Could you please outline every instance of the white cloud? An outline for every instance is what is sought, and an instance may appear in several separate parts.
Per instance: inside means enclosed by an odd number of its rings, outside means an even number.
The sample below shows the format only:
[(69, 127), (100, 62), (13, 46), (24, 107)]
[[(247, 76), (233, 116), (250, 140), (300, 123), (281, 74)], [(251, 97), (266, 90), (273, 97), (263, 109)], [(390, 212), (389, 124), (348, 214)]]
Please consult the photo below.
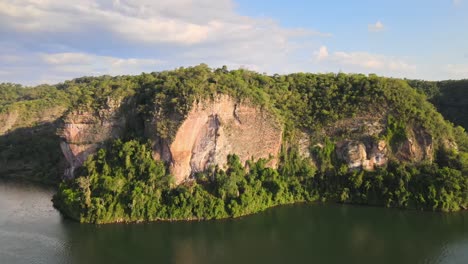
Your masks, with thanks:
[[(139, 43), (143, 42), (148, 44), (167, 43), (185, 45), (236, 39), (243, 39), (254, 32), (263, 34), (281, 31), (284, 36), (290, 33), (297, 33), (297, 30), (284, 30), (271, 20), (265, 19), (254, 19), (238, 15), (234, 11), (234, 6), (231, 0), (220, 0), (216, 1), (204, 0), (195, 1), (187, 0), (160, 0), (156, 1), (144, 0), (133, 1), (119, 0), (110, 1), (100, 0), (82, 0), (71, 4), (67, 1), (57, 0), (8, 0), (0, 3), (0, 20), (4, 27), (9, 27), (17, 31), (38, 33), (57, 32), (92, 32), (97, 29), (103, 30), (127, 41)], [(302, 29), (302, 34), (324, 34), (312, 30), (310, 31)]]
[(368, 27), (369, 32), (380, 32), (384, 30), (385, 28), (384, 24), (380, 21), (378, 21), (374, 24), (369, 24)]
[[(267, 17), (256, 18), (240, 15), (236, 10), (234, 0), (99, 0), (66, 1), (62, 0), (0, 0), (0, 31), (5, 38), (0, 39), (0, 82), (7, 81), (34, 84), (45, 82), (53, 83), (84, 75), (119, 74), (137, 74), (143, 71), (149, 72), (206, 63), (212, 67), (226, 65), (230, 68), (243, 67), (262, 72), (273, 73), (283, 73), (295, 71), (323, 71), (372, 72), (384, 75), (410, 77), (419, 72), (425, 63), (420, 61), (417, 68), (405, 58), (401, 58), (366, 52), (330, 51), (329, 47), (318, 45), (316, 39), (332, 36), (313, 29), (283, 27), (276, 21)], [(380, 20), (368, 26), (370, 32), (379, 32), (387, 28)], [(434, 65), (440, 72), (449, 72), (448, 68), (440, 70), (440, 65)], [(310, 50), (315, 50), (314, 59), (310, 59)], [(426, 73), (424, 77), (434, 75)], [(453, 66), (452, 72), (457, 71)]]
[(393, 57), (383, 55), (367, 53), (368, 52), (335, 52), (333, 56), (333, 60), (343, 65), (348, 65), (355, 66), (366, 69), (375, 70), (406, 71), (415, 69), (415, 65), (411, 65), (400, 59)]
[(41, 55), (43, 59), (47, 64), (56, 65), (65, 65), (69, 64), (73, 65), (88, 64), (92, 62), (93, 56), (89, 55), (90, 54), (78, 53), (73, 53), (69, 52), (67, 53), (45, 54)]
[(385, 75), (396, 76), (407, 76), (408, 73), (414, 73), (416, 69), (415, 65), (409, 63), (402, 59), (396, 57), (379, 54), (374, 54), (366, 52), (351, 52), (337, 51), (330, 53), (326, 47), (322, 46), (319, 50), (314, 53), (322, 66), (334, 71), (341, 70), (341, 71), (350, 72), (376, 73)]
[(468, 64), (449, 64), (445, 66), (443, 70), (451, 79), (468, 79)]
[(461, 4), (462, 2), (462, 0), (454, 0), (452, 1), (453, 5), (457, 6)]
[[(55, 83), (74, 78), (84, 76), (117, 75), (139, 74), (142, 72), (151, 72), (161, 68), (165, 65), (164, 61), (156, 59), (128, 58), (121, 58), (109, 56), (102, 56), (86, 53), (75, 53), (71, 52), (63, 53), (29, 53), (27, 52), (21, 55), (28, 59), (23, 59), (17, 63), (18, 61), (7, 63), (5, 67), (0, 67), (0, 75), (2, 78), (0, 82), (18, 82), (16, 78), (23, 78), (21, 83), (29, 85), (34, 85), (42, 83)], [(25, 75), (29, 79), (24, 79)], [(16, 57), (20, 55), (11, 55)]]
[[(305, 42), (313, 38), (329, 37), (331, 34), (303, 28), (285, 28), (270, 18), (254, 18), (240, 15), (235, 10), (235, 6), (233, 0), (160, 0), (156, 1), (150, 0), (82, 0), (78, 1), (48, 0), (0, 0), (0, 31), (15, 36), (11, 39), (3, 39), (0, 43), (9, 40), (10, 48), (18, 56), (26, 60), (31, 60), (31, 54), (42, 54), (36, 59), (38, 65), (48, 68), (50, 76), (57, 76), (57, 81), (64, 77), (63, 69), (80, 67), (72, 77), (77, 77), (84, 73), (90, 75), (106, 72), (105, 65), (113, 65), (105, 56), (118, 57), (153, 58), (167, 62), (164, 69), (207, 63), (213, 67), (224, 65), (231, 67), (244, 66), (264, 72), (285, 72), (288, 67), (298, 64), (293, 61), (300, 57), (297, 53), (302, 49)], [(0, 69), (19, 70), (27, 64), (12, 64), (0, 62)], [(35, 83), (32, 76), (24, 76), (15, 81)], [(127, 65), (132, 62), (125, 58), (122, 63)], [(160, 69), (147, 66), (150, 71)], [(107, 63), (97, 63), (96, 58)], [(0, 47), (0, 55), (5, 52)], [(15, 48), (22, 47), (22, 51)], [(41, 68), (39, 72), (47, 70)], [(11, 76), (22, 76), (18, 74)]]
[(325, 59), (328, 58), (329, 54), (328, 49), (326, 46), (321, 46), (319, 50), (314, 53), (316, 57), (317, 60), (320, 61)]
[(53, 54), (39, 54), (43, 62), (53, 67), (52, 70), (63, 73), (80, 73), (84, 75), (104, 75), (102, 74), (117, 75), (135, 73), (140, 73), (145, 70), (148, 71), (164, 63), (163, 61), (154, 59), (147, 59), (129, 58), (125, 59), (108, 56), (100, 56), (83, 53), (57, 53)]

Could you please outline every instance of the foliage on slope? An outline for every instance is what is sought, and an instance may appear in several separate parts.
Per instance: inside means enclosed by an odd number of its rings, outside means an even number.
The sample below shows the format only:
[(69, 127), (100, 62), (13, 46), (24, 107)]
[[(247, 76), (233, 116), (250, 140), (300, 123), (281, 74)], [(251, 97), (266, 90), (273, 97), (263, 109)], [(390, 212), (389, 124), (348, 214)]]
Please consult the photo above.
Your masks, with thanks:
[[(225, 171), (214, 167), (212, 171), (197, 174), (194, 181), (174, 187), (163, 163), (152, 159), (150, 145), (142, 144), (135, 140), (124, 142), (117, 140), (107, 150), (102, 149), (92, 158), (88, 159), (82, 172), (82, 176), (70, 181), (62, 183), (57, 194), (54, 198), (54, 204), (67, 215), (81, 222), (98, 223), (169, 220), (217, 219), (247, 215), (278, 205), (306, 201), (327, 200), (340, 202), (379, 205), (391, 207), (449, 211), (455, 211), (468, 207), (468, 179), (465, 175), (468, 171), (467, 164), (448, 164), (457, 161), (450, 156), (446, 162), (450, 167), (433, 164), (407, 165), (392, 163), (386, 169), (373, 172), (357, 171), (349, 172), (347, 168), (328, 160), (333, 166), (323, 171), (318, 171), (298, 156), (282, 163), (279, 169), (265, 167), (266, 159), (248, 163), (248, 169), (244, 168), (236, 155), (228, 156), (228, 167)], [(322, 153), (323, 160), (330, 159), (330, 154)]]
[(17, 178), (47, 183), (58, 183), (64, 168), (64, 159), (61, 153), (56, 132), (58, 120), (68, 107), (68, 97), (64, 91), (59, 90), (55, 87), (46, 85), (38, 86), (34, 88), (11, 84), (0, 84), (0, 177)]
[(434, 104), (442, 115), (448, 120), (467, 129), (468, 129), (468, 106), (468, 80), (452, 80), (435, 82), (418, 80), (406, 80), (410, 85), (427, 96), (430, 102)]
[[(394, 141), (405, 136), (406, 127), (417, 127), (424, 130), (433, 138), (436, 156), (434, 163), (409, 164), (390, 162), (387, 167), (373, 172), (350, 171), (335, 158), (334, 139), (323, 135), (324, 148), (312, 147), (311, 152), (318, 166), (300, 157), (297, 149), (286, 143), (281, 155), (281, 163), (277, 170), (266, 168), (263, 161), (251, 162), (245, 171), (232, 155), (227, 172), (219, 169), (199, 175), (193, 183), (176, 187), (172, 186), (164, 164), (152, 160), (149, 149), (137, 141), (117, 142), (101, 150), (87, 161), (80, 178), (62, 183), (54, 204), (68, 215), (81, 221), (98, 223), (166, 219), (208, 219), (240, 216), (262, 210), (275, 205), (301, 201), (323, 200), (450, 211), (465, 208), (467, 204), (467, 190), (468, 138), (462, 127), (453, 128), (426, 99), (425, 95), (416, 91), (403, 80), (356, 74), (313, 74), (303, 73), (270, 76), (245, 70), (211, 69), (204, 65), (135, 76), (101, 77), (83, 77), (54, 86), (26, 88), (9, 85), (1, 85), (0, 114), (11, 113), (11, 109), (23, 109), (26, 119), (20, 125), (34, 130), (40, 122), (41, 113), (46, 113), (51, 105), (60, 105), (69, 110), (99, 111), (111, 100), (127, 100), (138, 114), (137, 123), (159, 116), (156, 132), (158, 137), (171, 139), (194, 102), (213, 98), (221, 94), (227, 94), (239, 100), (247, 100), (275, 113), (285, 126), (285, 141), (293, 142), (297, 131), (316, 133), (340, 120), (365, 114), (370, 115), (380, 114), (386, 117), (388, 125), (380, 136), (389, 141)], [(20, 160), (41, 161), (41, 171), (53, 170), (59, 162), (53, 154), (49, 160), (46, 153), (58, 153), (58, 142), (54, 145), (56, 138), (47, 131), (50, 140), (28, 152), (28, 146), (37, 146), (35, 141), (11, 140), (18, 127), (14, 128), (7, 135), (0, 138), (0, 157), (5, 165)], [(141, 125), (133, 127), (129, 134), (141, 138)], [(445, 148), (447, 141), (458, 143), (458, 151)]]

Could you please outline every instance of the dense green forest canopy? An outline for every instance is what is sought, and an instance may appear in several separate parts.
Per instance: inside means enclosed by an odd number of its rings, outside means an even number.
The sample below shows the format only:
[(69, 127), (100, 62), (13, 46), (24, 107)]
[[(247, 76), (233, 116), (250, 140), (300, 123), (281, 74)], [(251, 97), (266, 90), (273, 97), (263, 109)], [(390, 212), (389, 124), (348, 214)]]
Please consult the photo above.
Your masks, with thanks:
[(417, 165), (390, 163), (386, 168), (371, 172), (363, 171), (349, 171), (346, 165), (342, 166), (324, 153), (320, 153), (332, 166), (323, 171), (318, 171), (306, 161), (297, 156), (283, 161), (277, 170), (265, 166), (267, 160), (248, 161), (248, 169), (244, 168), (237, 156), (233, 155), (228, 157), (228, 167), (225, 171), (217, 168), (211, 171), (197, 174), (194, 181), (171, 188), (171, 176), (162, 162), (153, 160), (151, 153), (151, 146), (134, 140), (123, 142), (119, 140), (111, 143), (87, 161), (82, 172), (82, 176), (74, 180), (62, 183), (57, 194), (54, 198), (54, 204), (67, 215), (81, 222), (96, 223), (166, 220), (216, 219), (242, 216), (261, 211), (273, 206), (298, 202), (325, 201), (377, 205), (391, 207), (449, 211), (454, 211), (467, 208), (468, 204), (468, 161), (466, 155), (464, 163), (460, 163), (456, 156), (447, 156), (446, 160), (431, 164), (426, 163)]
[[(149, 102), (168, 108), (172, 107), (183, 113), (193, 100), (209, 97), (221, 93), (228, 94), (241, 99), (248, 99), (265, 106), (274, 106), (283, 113), (288, 108), (297, 110), (302, 106), (310, 106), (301, 118), (305, 117), (311, 121), (332, 122), (349, 111), (353, 114), (360, 110), (367, 110), (367, 104), (375, 104), (374, 99), (381, 99), (384, 92), (387, 100), (391, 100), (390, 92), (392, 85), (398, 90), (406, 82), (421, 93), (441, 111), (447, 119), (459, 125), (466, 125), (467, 120), (461, 116), (468, 105), (468, 80), (435, 82), (415, 80), (401, 80), (361, 74), (320, 74), (302, 73), (269, 76), (241, 69), (229, 71), (224, 67), (212, 70), (203, 64), (192, 68), (181, 68), (171, 71), (156, 72), (134, 76), (119, 76), (83, 77), (55, 85), (41, 85), (34, 87), (24, 87), (18, 84), (4, 83), (0, 85), (0, 113), (12, 107), (26, 106), (31, 114), (43, 107), (54, 105), (63, 105), (69, 108), (88, 107), (97, 109), (105, 104), (109, 97), (122, 98), (137, 94)], [(406, 88), (403, 93), (408, 95), (407, 100), (425, 98), (416, 96)], [(292, 100), (294, 103), (283, 104)]]
[[(208, 219), (240, 216), (285, 203), (321, 200), (450, 211), (466, 208), (468, 200), (468, 137), (464, 129), (444, 120), (444, 116), (457, 125), (466, 126), (466, 95), (467, 81), (429, 82), (380, 77), (375, 75), (351, 74), (322, 74), (300, 73), (271, 76), (241, 69), (229, 71), (224, 67), (213, 70), (204, 64), (194, 67), (130, 76), (83, 77), (52, 86), (24, 87), (13, 84), (0, 84), (0, 120), (8, 120), (15, 112), (20, 118), (0, 138), (0, 162), (3, 169), (20, 160), (28, 160), (30, 171), (41, 171), (43, 176), (61, 163), (58, 152), (58, 139), (54, 131), (62, 115), (75, 110), (97, 111), (108, 106), (110, 101), (123, 101), (123, 105), (136, 111), (136, 122), (142, 122), (156, 115), (160, 116), (156, 131), (158, 137), (171, 140), (181, 122), (190, 110), (194, 102), (214, 98), (224, 93), (238, 100), (253, 103), (275, 114), (284, 126), (284, 142), (293, 142), (298, 131), (313, 132), (325, 144), (322, 148), (310, 148), (318, 166), (302, 158), (295, 147), (285, 144), (280, 156), (280, 163), (277, 169), (266, 168), (266, 160), (251, 161), (245, 169), (234, 154), (229, 157), (228, 169), (213, 168), (211, 172), (199, 173), (190, 184), (174, 186), (166, 164), (153, 160), (140, 126), (133, 126), (120, 141), (110, 142), (96, 154), (90, 157), (76, 179), (63, 182), (55, 199), (56, 206), (70, 216), (83, 222), (104, 223), (108, 222), (168, 219)], [(363, 115), (383, 115), (387, 120), (386, 130), (380, 135), (384, 140), (393, 141), (405, 137), (406, 127), (417, 126), (426, 131), (434, 139), (435, 161), (413, 164), (391, 160), (386, 167), (373, 172), (349, 171), (335, 156), (335, 138), (329, 138), (320, 131), (340, 120)], [(25, 134), (15, 132), (23, 129), (36, 131), (39, 126), (45, 126), (39, 140), (21, 140)], [(456, 143), (456, 149), (448, 149), (443, 146), (448, 141)], [(0, 169), (0, 176), (9, 173)]]
[(453, 80), (434, 82), (436, 81), (406, 80), (410, 85), (426, 95), (429, 101), (435, 105), (440, 113), (448, 120), (467, 129), (468, 127), (468, 104), (468, 79), (464, 80)]
[[(465, 125), (467, 101), (465, 94), (468, 81), (427, 82), (379, 77), (375, 75), (351, 74), (322, 74), (300, 73), (270, 76), (242, 69), (229, 71), (225, 68), (211, 69), (203, 64), (199, 66), (132, 76), (122, 76), (82, 77), (53, 86), (43, 85), (33, 88), (12, 84), (0, 84), (0, 113), (14, 108), (23, 109), (21, 116), (36, 116), (49, 106), (64, 106), (68, 109), (99, 109), (105, 106), (109, 99), (134, 98), (137, 102), (139, 111), (150, 116), (161, 110), (163, 115), (178, 114), (182, 118), (188, 112), (194, 101), (217, 96), (219, 94), (228, 94), (240, 100), (248, 100), (274, 111), (291, 127), (300, 126), (304, 129), (316, 129), (337, 120), (364, 112), (378, 111), (384, 109), (394, 113), (405, 122), (411, 119), (421, 122), (435, 135), (452, 131), (430, 104), (425, 103), (427, 97), (437, 106), (447, 119), (459, 125)], [(169, 138), (177, 124), (167, 124), (159, 130)], [(26, 121), (17, 126), (32, 125)]]

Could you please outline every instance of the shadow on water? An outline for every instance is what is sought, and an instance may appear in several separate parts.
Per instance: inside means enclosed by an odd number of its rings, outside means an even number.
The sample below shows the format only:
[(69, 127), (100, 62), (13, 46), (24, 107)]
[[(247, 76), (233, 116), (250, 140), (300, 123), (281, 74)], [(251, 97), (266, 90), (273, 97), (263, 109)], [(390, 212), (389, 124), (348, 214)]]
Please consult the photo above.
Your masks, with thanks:
[(54, 189), (29, 184), (0, 181), (0, 263), (178, 263), (345, 263), (468, 263), (468, 212), (449, 214), (333, 204), (303, 204), (273, 208), (262, 213), (238, 219), (198, 222), (163, 222), (140, 224), (130, 224), (96, 225), (80, 224), (64, 218), (52, 207), (51, 199)]
[[(234, 220), (195, 222), (154, 223), (131, 225), (120, 224), (99, 226), (78, 224), (69, 222), (64, 223), (74, 246), (72, 256), (80, 263), (97, 263), (108, 261), (115, 263), (126, 263), (138, 260), (146, 262), (161, 260), (165, 263), (359, 263), (456, 263), (458, 257), (463, 264), (468, 260), (468, 213), (445, 214), (413, 211), (403, 211), (380, 208), (315, 204), (278, 207), (260, 214)], [(450, 251), (454, 247), (461, 247), (454, 256)]]

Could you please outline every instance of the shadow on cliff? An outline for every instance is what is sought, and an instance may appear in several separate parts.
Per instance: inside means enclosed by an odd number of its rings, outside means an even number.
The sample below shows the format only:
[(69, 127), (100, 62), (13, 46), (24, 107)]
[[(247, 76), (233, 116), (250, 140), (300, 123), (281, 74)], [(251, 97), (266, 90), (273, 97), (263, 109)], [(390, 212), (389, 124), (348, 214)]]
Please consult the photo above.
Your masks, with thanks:
[(456, 125), (462, 126), (466, 130), (468, 130), (468, 115), (465, 113), (468, 113), (468, 80), (460, 81), (451, 85), (447, 87), (442, 87), (440, 95), (432, 99), (431, 101), (445, 118)]
[(64, 170), (66, 162), (60, 149), (59, 138), (56, 133), (60, 121), (57, 118), (56, 121), (38, 124), (34, 126), (14, 129), (0, 136), (0, 178), (20, 179), (50, 184), (56, 184), (59, 182)]

